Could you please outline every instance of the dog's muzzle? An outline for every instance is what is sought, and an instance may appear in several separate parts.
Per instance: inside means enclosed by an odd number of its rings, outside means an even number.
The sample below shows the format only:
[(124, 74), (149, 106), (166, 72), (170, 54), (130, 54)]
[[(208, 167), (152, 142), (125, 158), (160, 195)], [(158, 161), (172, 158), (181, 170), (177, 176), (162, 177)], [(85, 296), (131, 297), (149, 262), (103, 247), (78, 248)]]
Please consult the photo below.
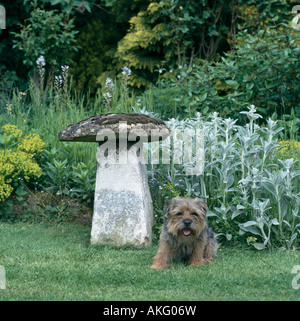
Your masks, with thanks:
[(189, 236), (190, 235), (192, 231), (190, 227), (192, 222), (191, 220), (185, 220), (184, 222), (183, 220), (184, 228), (183, 227), (182, 231), (185, 236)]

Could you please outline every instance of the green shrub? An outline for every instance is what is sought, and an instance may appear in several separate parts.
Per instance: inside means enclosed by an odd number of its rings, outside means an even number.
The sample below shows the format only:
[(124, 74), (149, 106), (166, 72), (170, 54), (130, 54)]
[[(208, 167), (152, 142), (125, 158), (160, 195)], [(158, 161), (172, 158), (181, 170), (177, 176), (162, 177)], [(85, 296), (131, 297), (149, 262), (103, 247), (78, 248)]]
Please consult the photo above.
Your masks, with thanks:
[(98, 88), (105, 82), (105, 77), (115, 77), (117, 73), (113, 70), (109, 70), (113, 68), (113, 63), (111, 58), (114, 54), (116, 47), (111, 45), (112, 39), (116, 37), (116, 30), (108, 23), (109, 29), (107, 29), (107, 24), (98, 19), (90, 22), (82, 29), (77, 39), (79, 47), (78, 52), (74, 53), (73, 56), (76, 63), (71, 64), (70, 72), (74, 79), (74, 86), (78, 92), (85, 90), (89, 90), (92, 94), (96, 93)]
[[(24, 53), (24, 58), (23, 63), (34, 71), (35, 84), (37, 87), (44, 88), (44, 81), (46, 84), (46, 90), (48, 90), (50, 85), (54, 80), (55, 73), (59, 72), (62, 66), (70, 64), (70, 52), (77, 50), (75, 35), (79, 32), (74, 30), (74, 19), (70, 19), (64, 12), (58, 13), (57, 10), (47, 10), (40, 8), (32, 3), (33, 9), (26, 25), (21, 26), (20, 33), (13, 33), (15, 37), (13, 48), (17, 48)], [(46, 66), (46, 70), (42, 69)]]
[(62, 149), (58, 150), (54, 147), (50, 150), (45, 150), (45, 159), (42, 168), (44, 176), (41, 185), (46, 191), (53, 192), (62, 198), (66, 196), (73, 198), (77, 198), (89, 203), (93, 203), (95, 186), (96, 168), (96, 160), (92, 159), (84, 162), (79, 162), (75, 164), (70, 163), (68, 157), (70, 150), (65, 151)]
[(10, 196), (12, 192), (24, 183), (28, 183), (41, 177), (41, 169), (36, 160), (40, 157), (44, 147), (44, 143), (41, 139), (39, 135), (34, 134), (30, 134), (24, 137), (23, 132), (14, 125), (7, 124), (2, 126), (0, 133), (0, 147), (1, 145), (0, 154), (0, 202), (4, 201)]
[(147, 109), (149, 111), (159, 114), (162, 119), (168, 119), (180, 115), (184, 115), (187, 107), (184, 103), (186, 96), (186, 92), (184, 88), (178, 86), (165, 88), (161, 86), (157, 87), (152, 87), (144, 92), (142, 95), (136, 97), (134, 103), (134, 108), (138, 109), (142, 107)]
[(214, 111), (219, 112), (222, 117), (243, 118), (239, 111), (250, 103), (257, 106), (259, 112), (265, 117), (273, 114), (277, 117), (294, 112), (296, 117), (300, 117), (300, 108), (298, 96), (300, 85), (298, 79), (300, 74), (299, 63), (299, 37), (296, 30), (287, 27), (283, 28), (261, 30), (253, 36), (247, 33), (247, 29), (238, 33), (236, 48), (226, 55), (217, 63), (204, 61), (192, 67), (182, 66), (175, 72), (170, 70), (162, 76), (160, 89), (153, 89), (153, 105), (159, 104), (159, 98), (169, 91), (177, 92), (172, 88), (178, 88), (177, 94), (171, 99), (167, 100), (164, 109), (169, 110), (174, 109), (174, 99), (180, 107), (176, 109), (176, 113), (180, 112), (182, 117), (193, 116), (198, 111), (207, 115)]

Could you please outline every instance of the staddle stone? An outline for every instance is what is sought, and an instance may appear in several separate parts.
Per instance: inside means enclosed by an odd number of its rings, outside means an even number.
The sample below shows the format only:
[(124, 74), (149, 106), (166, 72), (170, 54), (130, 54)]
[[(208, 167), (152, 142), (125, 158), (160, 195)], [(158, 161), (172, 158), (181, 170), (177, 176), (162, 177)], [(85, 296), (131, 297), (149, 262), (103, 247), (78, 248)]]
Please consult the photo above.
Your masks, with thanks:
[(155, 133), (158, 131), (162, 140), (169, 136), (170, 130), (162, 120), (142, 114), (134, 113), (108, 113), (106, 114), (101, 114), (92, 116), (77, 123), (68, 125), (66, 129), (61, 130), (59, 133), (59, 141), (80, 142), (97, 142), (97, 136), (99, 131), (108, 130), (115, 134), (116, 140), (119, 141), (120, 131), (120, 124), (126, 123), (127, 127), (127, 136), (133, 131), (138, 133), (143, 137), (147, 137), (149, 142), (158, 140)]
[(59, 141), (71, 141), (98, 142), (97, 155), (97, 167), (93, 217), (91, 235), (91, 244), (106, 244), (118, 246), (128, 245), (145, 246), (152, 244), (153, 211), (152, 202), (148, 182), (148, 177), (142, 150), (143, 143), (165, 139), (171, 132), (162, 120), (139, 114), (128, 114), (124, 113), (116, 114), (109, 113), (94, 116), (70, 125), (59, 133)]

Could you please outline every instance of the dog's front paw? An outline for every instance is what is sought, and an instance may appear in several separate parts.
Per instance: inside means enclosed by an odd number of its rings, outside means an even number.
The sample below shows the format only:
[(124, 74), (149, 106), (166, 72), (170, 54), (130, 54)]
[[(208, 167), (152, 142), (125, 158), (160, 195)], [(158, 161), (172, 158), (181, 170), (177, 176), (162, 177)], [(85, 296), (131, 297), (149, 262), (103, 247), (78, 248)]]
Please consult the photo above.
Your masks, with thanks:
[(212, 263), (213, 259), (212, 257), (209, 257), (204, 259), (204, 263)]
[(204, 264), (205, 262), (202, 260), (192, 260), (190, 263), (191, 266), (195, 266), (198, 267)]
[(163, 264), (158, 262), (154, 262), (150, 267), (151, 269), (162, 270), (168, 267), (166, 264)]

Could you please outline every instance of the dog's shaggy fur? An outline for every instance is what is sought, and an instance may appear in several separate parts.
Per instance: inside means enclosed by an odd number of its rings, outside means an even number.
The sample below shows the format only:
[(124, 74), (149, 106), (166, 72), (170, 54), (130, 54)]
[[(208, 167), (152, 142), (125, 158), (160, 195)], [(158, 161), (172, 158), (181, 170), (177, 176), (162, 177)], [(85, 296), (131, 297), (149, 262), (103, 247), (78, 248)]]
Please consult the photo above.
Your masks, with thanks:
[(164, 269), (168, 266), (168, 262), (174, 260), (179, 260), (184, 261), (188, 260), (191, 265), (200, 266), (205, 263), (210, 263), (216, 255), (217, 245), (212, 228), (208, 227), (206, 217), (206, 213), (208, 209), (207, 204), (198, 198), (175, 198), (168, 203), (167, 209), (160, 237), (159, 245), (159, 249), (157, 253), (153, 258), (154, 261), (151, 268), (156, 269)]

